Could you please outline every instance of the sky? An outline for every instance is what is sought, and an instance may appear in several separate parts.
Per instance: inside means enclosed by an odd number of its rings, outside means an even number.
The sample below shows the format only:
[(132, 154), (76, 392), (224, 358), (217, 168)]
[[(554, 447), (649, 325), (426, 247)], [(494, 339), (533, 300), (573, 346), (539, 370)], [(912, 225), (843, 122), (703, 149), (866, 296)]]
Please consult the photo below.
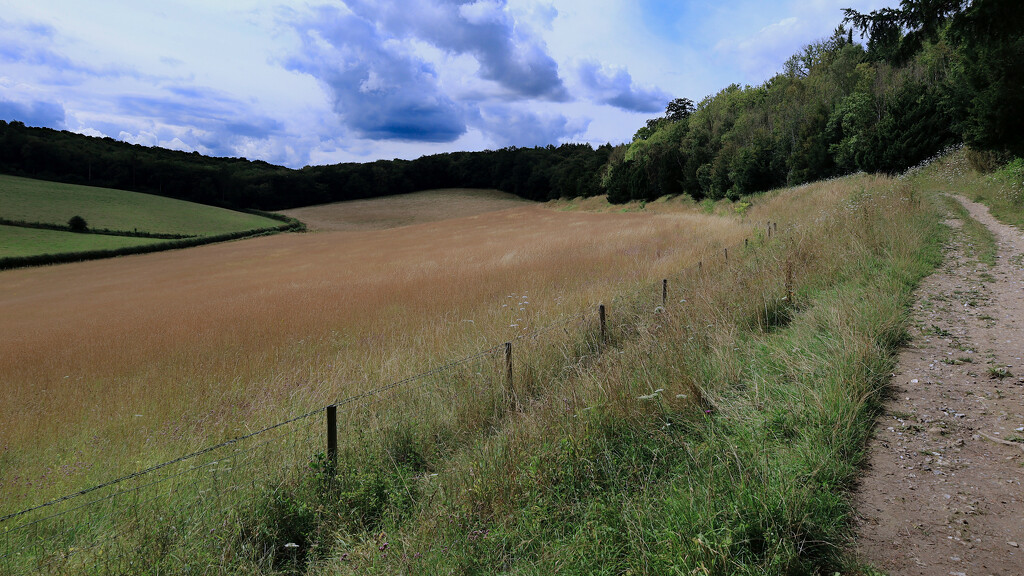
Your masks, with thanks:
[(842, 19), (841, 7), (870, 11), (896, 2), (873, 0), (359, 0), (330, 1), (244, 0), (163, 0), (156, 2), (113, 0), (0, 0), (0, 119), (215, 156), (242, 157), (291, 167), (415, 157), (436, 153), (581, 142), (598, 144), (628, 142), (647, 119), (662, 115), (669, 100), (683, 96), (697, 102), (733, 83), (756, 86), (780, 71), (785, 60), (811, 42), (829, 36)]

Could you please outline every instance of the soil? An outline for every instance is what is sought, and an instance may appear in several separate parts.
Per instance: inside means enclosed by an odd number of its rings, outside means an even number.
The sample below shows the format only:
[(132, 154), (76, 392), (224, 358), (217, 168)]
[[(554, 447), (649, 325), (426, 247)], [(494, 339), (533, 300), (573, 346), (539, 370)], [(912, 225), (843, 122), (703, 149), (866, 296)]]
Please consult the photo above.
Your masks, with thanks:
[(1024, 575), (1024, 491), (1020, 485), (1024, 470), (1024, 348), (1024, 235), (1017, 229), (997, 222), (983, 205), (957, 197), (974, 218), (993, 231), (998, 245), (995, 267), (979, 262), (961, 230), (961, 220), (948, 221), (954, 229), (943, 266), (921, 284), (912, 313), (910, 343), (902, 352), (892, 380), (893, 392), (877, 425), (869, 451), (868, 466), (854, 497), (858, 538), (854, 546), (862, 562), (892, 575)]

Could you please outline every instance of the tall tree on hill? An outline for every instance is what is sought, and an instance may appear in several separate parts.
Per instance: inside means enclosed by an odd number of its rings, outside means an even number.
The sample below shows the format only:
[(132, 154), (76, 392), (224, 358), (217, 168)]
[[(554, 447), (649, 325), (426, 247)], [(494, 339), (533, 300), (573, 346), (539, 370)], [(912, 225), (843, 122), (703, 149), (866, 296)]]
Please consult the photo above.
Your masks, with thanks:
[(882, 8), (865, 14), (849, 8), (843, 9), (844, 17), (844, 24), (848, 23), (868, 38), (868, 52), (870, 57), (876, 60), (883, 60), (895, 64), (903, 64), (917, 53), (925, 41), (935, 41), (950, 19), (963, 12), (966, 7), (971, 4), (971, 0), (902, 0), (899, 8)]
[(687, 98), (677, 98), (669, 102), (666, 108), (666, 118), (673, 122), (677, 122), (687, 119), (695, 110), (694, 102)]

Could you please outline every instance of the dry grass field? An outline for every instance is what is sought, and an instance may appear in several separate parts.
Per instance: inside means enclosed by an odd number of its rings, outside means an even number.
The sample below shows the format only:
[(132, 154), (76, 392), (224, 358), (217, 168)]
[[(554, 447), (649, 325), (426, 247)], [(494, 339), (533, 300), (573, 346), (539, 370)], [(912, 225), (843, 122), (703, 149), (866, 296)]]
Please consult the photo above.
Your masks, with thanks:
[[(848, 497), (905, 329), (911, 289), (940, 259), (942, 209), (916, 179), (857, 175), (715, 204), (676, 198), (616, 207), (599, 198), (461, 212), (457, 193), (448, 193), (450, 219), (412, 224), (380, 205), (323, 207), (324, 216), (379, 228), (268, 237), (183, 251), (0, 274), (0, 492), (0, 521), (10, 512), (136, 471), (145, 473), (7, 518), (0, 540), (0, 573), (110, 573), (369, 574), (422, 573), (690, 573), (735, 574), (864, 573), (843, 551), (850, 535)], [(325, 457), (324, 406), (338, 401), (338, 467)], [(608, 337), (598, 337), (595, 304), (609, 305)], [(222, 440), (230, 441), (156, 468), (151, 466)], [(502, 355), (505, 340), (516, 350), (510, 371)], [(670, 279), (669, 297), (662, 307), (661, 278)]]
[[(596, 304), (693, 263), (707, 251), (742, 242), (750, 227), (740, 219), (709, 216), (681, 205), (660, 214), (567, 211), (495, 197), (489, 212), (479, 192), (426, 195), (434, 205), (433, 220), (442, 213), (470, 215), (394, 228), (282, 235), (156, 254), (0, 273), (0, 488), (6, 495), (5, 510), (131, 471), (363, 389), (385, 383), (500, 342)], [(419, 221), (423, 215), (403, 217), (390, 198), (346, 206), (343, 227), (378, 228), (382, 221)], [(325, 207), (321, 221), (337, 221), (337, 206)], [(318, 222), (316, 208), (294, 215)]]
[(510, 194), (491, 190), (469, 189), (441, 189), (391, 196), (385, 199), (368, 199), (299, 208), (281, 212), (302, 221), (312, 230), (353, 231), (384, 229), (478, 215), (507, 208), (523, 207), (531, 202)]

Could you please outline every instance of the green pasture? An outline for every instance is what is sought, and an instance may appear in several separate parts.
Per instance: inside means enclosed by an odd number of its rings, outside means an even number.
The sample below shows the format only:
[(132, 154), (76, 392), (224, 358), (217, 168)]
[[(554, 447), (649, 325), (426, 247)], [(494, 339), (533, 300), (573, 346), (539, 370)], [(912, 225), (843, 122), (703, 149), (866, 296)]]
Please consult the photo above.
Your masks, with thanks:
[[(167, 234), (209, 236), (279, 226), (279, 222), (260, 216), (153, 195), (110, 189), (57, 183), (4, 175), (0, 175), (0, 217), (7, 220), (66, 225), (71, 217), (78, 215), (85, 219), (89, 228)], [(79, 242), (120, 242), (118, 246), (139, 244), (139, 239), (104, 240), (90, 239)], [(48, 245), (43, 252), (53, 252), (57, 249)]]
[(149, 245), (168, 241), (159, 239), (90, 234), (81, 234), (70, 232), (0, 225), (0, 258), (32, 256), (43, 254), (56, 254), (114, 249), (132, 246)]

